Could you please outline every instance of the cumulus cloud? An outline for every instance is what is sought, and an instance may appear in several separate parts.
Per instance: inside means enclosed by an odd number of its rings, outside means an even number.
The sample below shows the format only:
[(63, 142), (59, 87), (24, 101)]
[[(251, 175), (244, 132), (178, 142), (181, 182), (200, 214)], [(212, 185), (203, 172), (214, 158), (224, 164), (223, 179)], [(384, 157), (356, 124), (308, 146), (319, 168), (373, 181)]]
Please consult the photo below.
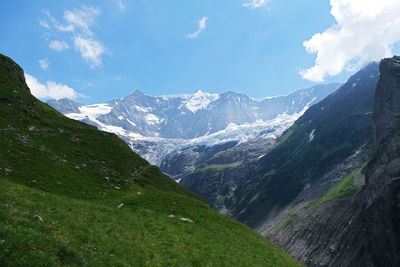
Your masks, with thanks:
[(68, 24), (70, 25), (55, 24), (55, 28), (60, 31), (63, 32), (74, 32), (75, 30), (75, 29), (74, 25)]
[(270, 0), (251, 0), (251, 1), (244, 3), (243, 6), (246, 7), (253, 9), (264, 7), (265, 7), (272, 1)]
[(95, 40), (89, 39), (84, 38), (80, 36), (75, 36), (74, 39), (75, 48), (81, 53), (82, 58), (83, 58), (88, 62), (90, 63), (92, 67), (99, 66), (102, 64), (102, 60), (101, 56), (104, 52), (104, 48), (102, 44)]
[(39, 24), (43, 27), (47, 29), (50, 29), (50, 27), (46, 20), (40, 19), (39, 20)]
[(324, 31), (325, 32), (315, 34), (311, 39), (302, 43), (308, 53), (313, 53), (317, 54), (314, 66), (300, 71), (301, 76), (305, 79), (317, 82), (323, 82), (325, 77), (337, 75), (344, 70), (352, 70), (357, 68), (370, 61), (375, 61), (392, 55), (392, 49), (394, 44), (400, 41), (400, 1), (396, 0), (330, 0), (331, 7), (331, 13), (337, 23)]
[(198, 30), (196, 32), (187, 34), (187, 38), (197, 38), (199, 34), (205, 30), (206, 29), (206, 25), (208, 18), (206, 17), (201, 18), (198, 22)]
[(46, 99), (50, 98), (58, 100), (64, 98), (73, 100), (79, 97), (83, 96), (75, 91), (75, 90), (66, 85), (57, 83), (52, 81), (49, 81), (45, 84), (40, 83), (36, 78), (28, 74), (25, 74), (25, 77), (27, 84), (30, 89), (32, 94), (36, 97), (42, 99)]
[(122, 0), (117, 0), (118, 5), (121, 11), (125, 11), (125, 6)]
[[(63, 17), (64, 21), (61, 23), (55, 18), (51, 14), (48, 10), (41, 11), (46, 15), (46, 20), (40, 18), (39, 22), (45, 29), (54, 29), (65, 34), (64, 36), (68, 36), (74, 44), (76, 51), (79, 51), (81, 57), (91, 65), (91, 67), (98, 67), (102, 65), (102, 56), (105, 52), (105, 48), (100, 41), (95, 39), (91, 27), (95, 22), (95, 18), (101, 14), (100, 8), (83, 6), (79, 8), (71, 10), (66, 10)], [(62, 51), (70, 48), (66, 41), (54, 40), (49, 43), (50, 48), (56, 51)], [(125, 7), (122, 0), (117, 0), (117, 2), (122, 11)], [(50, 20), (50, 23), (46, 22)]]
[(49, 47), (54, 50), (60, 52), (64, 50), (66, 50), (70, 47), (69, 46), (65, 41), (63, 41), (54, 40), (49, 43)]
[(79, 28), (85, 32), (86, 34), (91, 35), (93, 34), (90, 29), (89, 27), (94, 23), (94, 18), (99, 15), (101, 14), (100, 9), (92, 7), (88, 7), (84, 6), (80, 9), (68, 10), (64, 12), (64, 17), (65, 21), (71, 25), (72, 25)]
[(41, 69), (46, 70), (47, 70), (50, 64), (50, 61), (49, 63), (48, 58), (46, 58), (38, 60), (39, 65)]

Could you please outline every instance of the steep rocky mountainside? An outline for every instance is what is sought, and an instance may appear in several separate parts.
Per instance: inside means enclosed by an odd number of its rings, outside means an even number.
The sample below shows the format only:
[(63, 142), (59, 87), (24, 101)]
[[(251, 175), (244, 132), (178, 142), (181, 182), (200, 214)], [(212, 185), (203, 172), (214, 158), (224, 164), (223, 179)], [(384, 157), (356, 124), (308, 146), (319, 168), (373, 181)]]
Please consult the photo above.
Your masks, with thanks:
[(272, 148), (276, 141), (276, 137), (274, 136), (263, 135), (250, 141), (241, 143), (235, 142), (228, 142), (220, 145), (210, 146), (197, 146), (186, 148), (179, 152), (170, 154), (163, 160), (160, 166), (161, 170), (166, 173), (179, 182), (181, 181), (182, 177), (193, 173), (197, 169), (206, 167), (212, 165), (223, 165), (236, 166), (243, 162), (258, 159), (264, 155)]
[(400, 135), (399, 103), (400, 99), (400, 57), (382, 60), (380, 67), (380, 78), (376, 88), (374, 112), (373, 116), (374, 120), (375, 143), (374, 152), (370, 154), (370, 160), (363, 164), (349, 176), (345, 177), (322, 197), (298, 206), (294, 209), (273, 228), (265, 229), (264, 233), (271, 238), (293, 256), (310, 266), (400, 266)]
[(183, 177), (180, 183), (193, 192), (197, 193), (205, 199), (215, 208), (263, 232), (274, 226), (286, 212), (300, 203), (315, 199), (323, 195), (332, 185), (351, 172), (367, 159), (373, 135), (372, 114), (375, 87), (379, 76), (378, 63), (372, 63), (350, 78), (348, 82), (335, 92), (319, 103), (311, 107), (305, 113), (278, 141), (265, 156), (245, 161), (239, 164), (224, 164), (216, 162), (201, 166), (192, 173)]
[(98, 130), (94, 127), (68, 118), (32, 96), (25, 82), (23, 71), (17, 64), (7, 57), (0, 55), (0, 230), (0, 266), (212, 266), (263, 266), (301, 266), (279, 248), (247, 227), (215, 212), (204, 201), (175, 182), (136, 154), (116, 135)]
[(257, 100), (250, 98), (246, 95), (230, 92), (219, 94), (211, 94), (199, 91), (192, 95), (165, 96), (157, 97), (146, 95), (139, 91), (135, 91), (130, 95), (121, 99), (117, 99), (101, 104), (87, 106), (65, 99), (57, 101), (53, 100), (47, 101), (50, 105), (69, 117), (95, 126), (102, 130), (115, 133), (125, 140), (133, 150), (141, 155), (152, 164), (160, 165), (166, 157), (171, 158), (182, 150), (204, 146), (208, 147), (229, 142), (245, 142), (264, 135), (273, 138), (281, 135), (309, 106), (318, 102), (338, 88), (340, 84), (329, 84), (301, 90), (289, 95)]

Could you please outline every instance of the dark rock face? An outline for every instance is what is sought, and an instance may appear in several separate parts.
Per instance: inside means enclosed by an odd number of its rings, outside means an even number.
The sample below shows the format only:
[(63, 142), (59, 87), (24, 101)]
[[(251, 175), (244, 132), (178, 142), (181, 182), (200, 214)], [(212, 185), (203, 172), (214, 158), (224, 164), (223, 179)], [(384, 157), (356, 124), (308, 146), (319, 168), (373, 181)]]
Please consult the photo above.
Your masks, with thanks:
[[(163, 161), (160, 166), (160, 169), (176, 180), (183, 179), (179, 181), (185, 180), (185, 184), (189, 185), (198, 175), (202, 176), (201, 172), (194, 173), (195, 169), (199, 168), (203, 168), (210, 165), (226, 165), (228, 164), (237, 165), (243, 162), (257, 159), (266, 154), (275, 143), (275, 138), (271, 137), (259, 137), (255, 139), (247, 142), (238, 144), (238, 142), (229, 142), (222, 144), (211, 146), (204, 146), (206, 145), (189, 147), (177, 153), (168, 155)], [(203, 193), (194, 186), (190, 186), (190, 190), (204, 197)]]
[(161, 170), (166, 173), (174, 179), (177, 180), (181, 179), (185, 175), (191, 173), (208, 159), (212, 157), (219, 152), (224, 151), (235, 146), (239, 142), (229, 142), (209, 147), (204, 145), (200, 146), (196, 146), (187, 148), (176, 154), (169, 154), (163, 161), (160, 166)]
[(367, 179), (364, 219), (366, 224), (367, 243), (366, 247), (367, 257), (375, 266), (400, 266), (400, 133), (399, 129), (400, 125), (400, 57), (392, 57), (394, 58), (382, 60), (380, 67), (381, 76), (377, 86), (374, 117), (375, 131), (377, 146), (377, 153), (376, 158), (368, 170)]
[(380, 65), (381, 74), (376, 89), (375, 107), (373, 116), (376, 141), (372, 159), (365, 169), (365, 186), (357, 195), (333, 199), (322, 204), (313, 210), (308, 206), (300, 206), (288, 215), (281, 218), (280, 222), (287, 218), (285, 224), (278, 230), (265, 229), (264, 234), (270, 237), (293, 256), (309, 266), (400, 266), (400, 119), (397, 115), (400, 111), (400, 57), (383, 60)]
[(400, 133), (398, 130), (386, 143), (387, 149), (381, 154), (370, 168), (367, 177), (366, 197), (365, 201), (366, 207), (363, 215), (365, 221), (367, 241), (366, 245), (367, 257), (375, 266), (400, 266), (400, 170)]
[(400, 57), (395, 57), (383, 60), (380, 66), (381, 77), (376, 89), (375, 106), (374, 119), (376, 140), (379, 142), (393, 130), (398, 125), (400, 118), (400, 106), (399, 102), (400, 98)]
[(181, 185), (204, 198), (212, 207), (221, 213), (231, 215), (231, 210), (236, 203), (236, 201), (234, 193), (237, 187), (245, 182), (246, 178), (254, 174), (254, 169), (248, 161), (237, 166), (228, 167), (221, 169), (217, 169), (210, 167), (198, 170), (184, 177), (180, 183)]
[(346, 198), (343, 198), (321, 204), (311, 215), (302, 216), (302, 212), (307, 214), (307, 210), (300, 212), (297, 219), (302, 223), (297, 223), (289, 224), (276, 235), (273, 240), (286, 249), (290, 255), (296, 255), (296, 258), (308, 266), (367, 266), (365, 261), (361, 256), (366, 239), (363, 229), (363, 223), (361, 218), (362, 204), (358, 199)]

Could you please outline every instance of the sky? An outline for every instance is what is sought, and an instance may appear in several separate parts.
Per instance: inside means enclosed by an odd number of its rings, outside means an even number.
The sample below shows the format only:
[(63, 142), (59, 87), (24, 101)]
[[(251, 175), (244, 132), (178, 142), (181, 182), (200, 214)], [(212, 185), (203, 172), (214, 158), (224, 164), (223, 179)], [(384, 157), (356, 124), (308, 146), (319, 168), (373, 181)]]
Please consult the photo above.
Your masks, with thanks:
[(395, 0), (184, 0), (38, 0), (0, 1), (1, 14), (0, 21), (0, 52), (10, 57), (24, 68), (27, 82), (33, 94), (42, 100), (68, 98), (86, 104), (98, 103), (126, 96), (136, 89), (150, 95), (190, 94), (198, 90), (214, 93), (233, 91), (257, 98), (286, 94), (321, 83), (342, 82), (368, 62), (391, 56), (400, 52), (400, 1)]

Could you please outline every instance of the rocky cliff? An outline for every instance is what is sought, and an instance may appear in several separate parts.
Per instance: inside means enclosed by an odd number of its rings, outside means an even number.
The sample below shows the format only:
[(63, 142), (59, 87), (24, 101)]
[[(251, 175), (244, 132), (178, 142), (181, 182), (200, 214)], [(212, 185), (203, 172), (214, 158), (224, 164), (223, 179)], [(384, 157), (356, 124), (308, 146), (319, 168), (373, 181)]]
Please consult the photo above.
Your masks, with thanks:
[(394, 58), (382, 60), (380, 68), (381, 75), (376, 90), (374, 121), (377, 150), (375, 157), (367, 170), (364, 205), (365, 203), (365, 209), (363, 216), (365, 222), (367, 239), (366, 246), (366, 257), (376, 266), (400, 266), (400, 116), (400, 57), (392, 57)]
[(270, 237), (293, 256), (310, 266), (400, 266), (400, 142), (400, 119), (398, 115), (400, 110), (400, 57), (383, 60), (380, 65), (380, 78), (376, 88), (376, 93), (373, 117), (375, 137), (375, 144), (368, 161), (361, 165), (362, 160), (358, 162), (359, 168), (344, 178), (321, 197), (298, 206), (275, 222), (274, 227), (264, 228), (264, 234)]

